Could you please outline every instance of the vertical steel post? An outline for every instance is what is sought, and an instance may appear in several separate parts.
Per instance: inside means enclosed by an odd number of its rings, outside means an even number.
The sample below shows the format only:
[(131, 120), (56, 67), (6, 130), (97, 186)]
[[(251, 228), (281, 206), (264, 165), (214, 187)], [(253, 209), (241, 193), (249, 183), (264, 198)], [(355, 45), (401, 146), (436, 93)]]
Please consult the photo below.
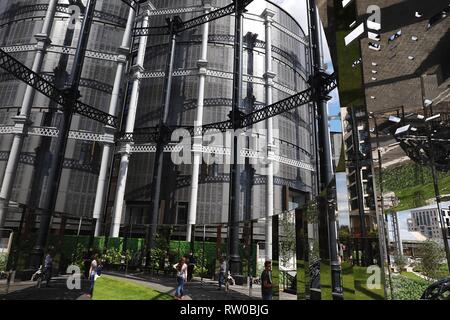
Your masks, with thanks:
[[(108, 113), (117, 117), (118, 112), (117, 108), (119, 103), (120, 93), (124, 71), (130, 49), (130, 44), (132, 32), (136, 15), (136, 11), (130, 7), (127, 23), (122, 40), (122, 43), (118, 50), (119, 54), (114, 84)], [(108, 169), (112, 164), (112, 160), (114, 149), (113, 143), (106, 143), (103, 147), (102, 158), (95, 199), (93, 214), (93, 218), (96, 219), (95, 228), (95, 236), (100, 236), (102, 224), (102, 212), (103, 214), (106, 199), (108, 175), (109, 171)], [(105, 126), (105, 132), (111, 139), (113, 141), (115, 129), (109, 126)]]
[(235, 27), (233, 77), (233, 97), (231, 119), (235, 130), (233, 140), (233, 156), (230, 175), (229, 210), (229, 218), (228, 222), (229, 228), (229, 260), (230, 270), (232, 274), (240, 274), (241, 270), (241, 259), (239, 253), (239, 223), (240, 201), (240, 166), (239, 162), (240, 154), (240, 150), (238, 150), (238, 137), (236, 134), (236, 124), (239, 120), (241, 101), (242, 103), (242, 88), (243, 58), (243, 13), (244, 9), (240, 6), (239, 1), (235, 0)]
[[(327, 103), (322, 95), (321, 81), (313, 81), (312, 83), (315, 96), (315, 105), (319, 117), (318, 122), (320, 169), (320, 191), (326, 198), (327, 203), (326, 210), (328, 228), (329, 253), (330, 257), (332, 289), (333, 299), (342, 300), (341, 271), (340, 265), (338, 258), (336, 223), (335, 211), (333, 195), (335, 188), (334, 175), (332, 162), (331, 145), (329, 129)], [(310, 20), (310, 39), (312, 53), (313, 57), (312, 61), (313, 65), (313, 78), (320, 79), (322, 59), (321, 44), (321, 27), (315, 0), (308, 0)]]
[(169, 23), (170, 35), (168, 58), (166, 68), (166, 82), (164, 92), (164, 103), (162, 109), (162, 115), (159, 126), (159, 142), (158, 140), (154, 162), (152, 184), (152, 195), (151, 199), (152, 203), (152, 208), (150, 214), (150, 224), (147, 237), (147, 252), (155, 246), (155, 239), (157, 230), (157, 226), (159, 218), (160, 203), (160, 199), (163, 168), (164, 148), (167, 143), (166, 130), (170, 108), (174, 67), (175, 59), (176, 39), (177, 35), (176, 30), (176, 24), (180, 22), (178, 17), (174, 17), (167, 19), (168, 25)]
[[(265, 20), (265, 39), (266, 43), (265, 54), (265, 72), (264, 76), (266, 83), (266, 90), (265, 101), (266, 105), (271, 105), (273, 102), (273, 87), (274, 83), (273, 80), (276, 75), (272, 69), (272, 23), (275, 12), (269, 9), (265, 9), (261, 15)], [(267, 168), (266, 203), (265, 226), (265, 260), (267, 261), (272, 260), (272, 217), (274, 213), (274, 166), (273, 161), (269, 161)], [(268, 156), (274, 155), (274, 148), (275, 148), (273, 136), (273, 118), (266, 119), (267, 137), (267, 148)]]
[[(115, 194), (113, 216), (109, 237), (116, 238), (119, 236), (121, 222), (122, 218), (127, 176), (128, 172), (129, 160), (131, 152), (132, 143), (128, 142), (120, 149), (121, 157), (120, 166), (117, 186)], [(144, 70), (144, 61), (148, 36), (142, 36), (139, 40), (138, 53), (136, 63), (132, 68), (132, 88), (130, 102), (125, 127), (125, 131), (128, 133), (133, 133), (134, 129), (141, 82), (141, 75)], [(146, 9), (142, 19), (142, 27), (147, 28), (149, 24), (149, 20), (150, 10), (154, 8), (150, 3), (148, 9)]]
[[(13, 141), (10, 149), (10, 153), (5, 171), (0, 194), (0, 228), (4, 226), (8, 209), (9, 203), (17, 172), (19, 162), (19, 158), (23, 145), (24, 139), (27, 134), (31, 110), (36, 90), (31, 86), (27, 86), (21, 106), (20, 114), (14, 118), (15, 124)], [(44, 21), (41, 33), (34, 35), (37, 41), (36, 48), (36, 53), (31, 71), (38, 73), (40, 72), (45, 55), (47, 46), (51, 43), (50, 34), (56, 10), (57, 0), (50, 0)]]
[[(198, 96), (196, 121), (194, 125), (195, 127), (195, 134), (193, 146), (194, 158), (192, 172), (191, 193), (190, 198), (188, 218), (188, 231), (186, 235), (186, 241), (193, 241), (192, 236), (192, 228), (196, 223), (199, 178), (201, 161), (202, 159), (202, 135), (201, 130), (203, 123), (203, 114), (205, 91), (205, 87), (207, 67), (207, 57), (209, 26), (209, 22), (207, 22), (203, 25), (202, 42), (201, 57), (197, 64), (199, 68), (199, 73)], [(204, 1), (205, 14), (209, 13), (211, 9), (211, 5), (210, 1)]]
[(96, 0), (89, 0), (86, 8), (85, 17), (82, 26), (72, 69), (70, 86), (65, 90), (66, 96), (60, 128), (55, 148), (56, 159), (54, 164), (51, 168), (48, 178), (48, 185), (43, 204), (43, 214), (41, 217), (39, 232), (37, 241), (31, 253), (31, 268), (37, 268), (41, 261), (46, 243), (51, 222), (51, 218), (55, 209), (58, 195), (58, 191), (63, 165), (66, 148), (68, 139), (75, 101), (79, 96), (78, 88), (81, 77), (90, 30), (94, 15)]

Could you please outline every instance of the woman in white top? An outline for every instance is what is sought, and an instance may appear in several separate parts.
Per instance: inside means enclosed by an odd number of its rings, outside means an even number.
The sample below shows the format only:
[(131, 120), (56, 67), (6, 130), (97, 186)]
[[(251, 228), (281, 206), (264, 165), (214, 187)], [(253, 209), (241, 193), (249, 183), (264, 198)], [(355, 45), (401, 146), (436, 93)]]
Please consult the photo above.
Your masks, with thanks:
[(177, 285), (176, 289), (175, 296), (178, 299), (182, 299), (184, 292), (184, 284), (187, 280), (187, 266), (186, 261), (184, 257), (182, 257), (179, 261), (178, 263), (173, 266), (177, 271)]
[(89, 272), (89, 276), (90, 284), (91, 284), (88, 296), (91, 298), (93, 294), (94, 287), (95, 281), (95, 275), (97, 275), (98, 263), (98, 256), (96, 253), (93, 257), (93, 260), (92, 260)]

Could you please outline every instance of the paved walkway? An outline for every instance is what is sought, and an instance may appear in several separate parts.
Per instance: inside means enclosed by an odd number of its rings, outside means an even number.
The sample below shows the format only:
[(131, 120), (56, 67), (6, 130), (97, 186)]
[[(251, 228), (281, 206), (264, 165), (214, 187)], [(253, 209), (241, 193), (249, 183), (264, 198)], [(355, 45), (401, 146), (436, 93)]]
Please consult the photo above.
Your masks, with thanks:
[[(200, 278), (194, 277), (193, 281), (189, 282), (185, 285), (185, 300), (261, 300), (261, 289), (259, 285), (254, 285), (251, 292), (249, 292), (249, 288), (245, 286), (229, 286), (229, 290), (225, 292), (225, 288), (218, 290), (218, 283), (209, 279), (203, 279), (203, 283)], [(116, 277), (125, 278), (130, 281), (150, 287), (160, 292), (174, 295), (175, 292), (176, 280), (172, 277), (162, 275), (156, 276), (151, 276), (143, 273), (131, 274), (127, 274), (116, 272), (105, 272), (105, 274)], [(280, 292), (280, 300), (296, 300), (296, 296), (291, 294)]]
[(60, 276), (52, 278), (49, 287), (45, 287), (44, 283), (41, 288), (36, 288), (36, 282), (28, 281), (20, 281), (12, 283), (10, 285), (8, 294), (6, 294), (6, 283), (1, 283), (0, 286), (4, 289), (0, 291), (0, 300), (78, 300), (89, 300), (85, 294), (89, 288), (89, 281), (82, 279), (81, 282), (81, 289), (68, 290), (67, 283), (68, 276)]
[[(80, 290), (69, 290), (66, 283), (68, 276), (53, 277), (48, 288), (44, 285), (40, 288), (36, 288), (36, 282), (24, 281), (11, 283), (8, 294), (6, 294), (6, 281), (0, 281), (0, 300), (90, 300), (85, 294), (88, 290), (89, 286), (89, 281), (82, 279), (81, 284), (82, 286)], [(259, 285), (255, 285), (249, 293), (249, 288), (245, 286), (230, 286), (227, 292), (224, 287), (219, 291), (217, 282), (207, 279), (194, 278), (193, 281), (186, 284), (184, 300), (261, 300), (261, 290)], [(173, 295), (175, 292), (176, 280), (172, 277), (162, 275), (154, 276), (141, 273), (131, 274), (127, 274), (116, 272), (104, 272), (105, 275), (125, 279), (128, 281), (149, 287), (162, 293)], [(297, 296), (280, 292), (280, 300), (295, 300)]]

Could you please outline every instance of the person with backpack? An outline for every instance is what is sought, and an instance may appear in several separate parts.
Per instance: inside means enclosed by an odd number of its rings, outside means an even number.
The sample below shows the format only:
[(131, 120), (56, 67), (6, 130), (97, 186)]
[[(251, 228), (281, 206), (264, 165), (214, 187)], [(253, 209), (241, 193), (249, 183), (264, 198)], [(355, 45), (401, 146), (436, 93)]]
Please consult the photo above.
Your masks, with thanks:
[(182, 257), (177, 264), (173, 265), (174, 269), (176, 269), (177, 273), (177, 285), (176, 289), (175, 294), (176, 299), (181, 300), (184, 294), (184, 284), (187, 280), (187, 269), (188, 267), (186, 263), (186, 258)]
[(272, 292), (272, 268), (271, 261), (267, 261), (263, 264), (265, 268), (261, 275), (261, 281), (262, 299), (265, 300), (272, 300), (273, 293)]

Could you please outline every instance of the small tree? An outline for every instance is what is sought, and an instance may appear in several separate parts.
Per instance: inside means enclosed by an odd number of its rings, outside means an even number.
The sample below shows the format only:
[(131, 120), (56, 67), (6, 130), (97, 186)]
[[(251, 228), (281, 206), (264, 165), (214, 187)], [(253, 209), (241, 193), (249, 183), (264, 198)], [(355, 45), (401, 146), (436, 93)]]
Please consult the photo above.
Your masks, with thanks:
[(396, 265), (399, 269), (400, 273), (401, 273), (403, 269), (404, 269), (407, 264), (407, 260), (405, 256), (399, 254), (394, 256), (394, 261)]
[(442, 276), (442, 272), (440, 268), (442, 261), (445, 257), (444, 251), (439, 244), (433, 241), (427, 240), (421, 245), (418, 251), (418, 256), (422, 259), (421, 263), (421, 267), (424, 274), (426, 276), (433, 279), (438, 279)]
[(420, 207), (426, 205), (426, 200), (424, 194), (425, 193), (421, 190), (417, 191), (416, 191), (413, 196), (413, 205), (415, 208)]
[(281, 216), (280, 223), (282, 232), (281, 233), (279, 248), (280, 252), (280, 259), (283, 266), (287, 266), (291, 259), (295, 256), (296, 240), (295, 219), (293, 213), (286, 213)]

